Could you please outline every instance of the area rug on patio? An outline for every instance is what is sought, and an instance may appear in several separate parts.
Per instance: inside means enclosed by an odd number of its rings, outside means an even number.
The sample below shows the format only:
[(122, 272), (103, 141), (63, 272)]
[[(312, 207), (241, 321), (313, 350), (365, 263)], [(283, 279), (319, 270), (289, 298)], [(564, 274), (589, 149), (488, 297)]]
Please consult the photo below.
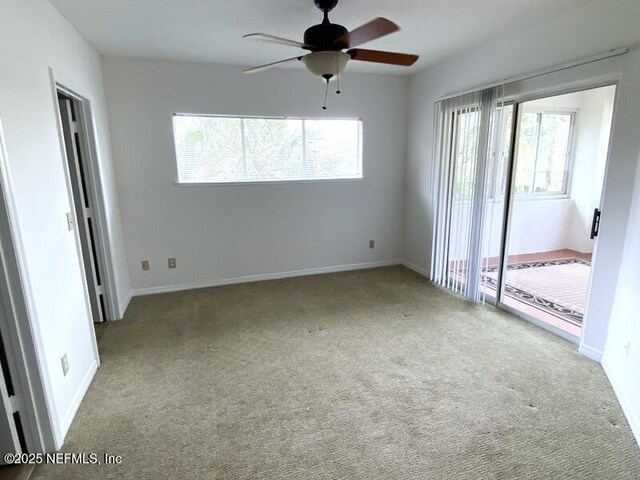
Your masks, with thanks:
[[(584, 314), (590, 270), (590, 263), (576, 258), (538, 262), (531, 262), (512, 264), (508, 266), (506, 280), (505, 293), (513, 298), (574, 323), (580, 326)], [(482, 279), (495, 289), (497, 283), (498, 271), (497, 267), (489, 267), (483, 270)]]

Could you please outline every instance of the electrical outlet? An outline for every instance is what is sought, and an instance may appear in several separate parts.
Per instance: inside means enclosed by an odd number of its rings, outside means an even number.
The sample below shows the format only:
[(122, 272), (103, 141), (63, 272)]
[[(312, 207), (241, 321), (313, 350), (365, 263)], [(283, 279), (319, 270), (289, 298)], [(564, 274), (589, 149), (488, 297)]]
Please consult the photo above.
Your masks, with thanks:
[(168, 267), (169, 269), (173, 269), (177, 268), (176, 258), (168, 258)]
[(142, 260), (141, 263), (142, 269), (143, 271), (147, 271), (150, 270), (150, 264), (148, 260)]
[(65, 377), (69, 371), (69, 364), (66, 352), (63, 357), (61, 358), (61, 362), (63, 374)]
[(375, 247), (375, 241), (373, 240), (369, 240), (369, 249), (374, 249)]

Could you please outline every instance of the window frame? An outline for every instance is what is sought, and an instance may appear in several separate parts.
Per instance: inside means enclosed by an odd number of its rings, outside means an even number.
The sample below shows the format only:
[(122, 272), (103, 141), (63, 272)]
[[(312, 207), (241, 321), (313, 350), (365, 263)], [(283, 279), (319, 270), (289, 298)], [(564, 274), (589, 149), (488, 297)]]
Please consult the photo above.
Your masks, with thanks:
[[(571, 115), (567, 153), (566, 172), (563, 181), (563, 190), (560, 192), (546, 192), (514, 193), (514, 197), (517, 197), (518, 201), (529, 201), (565, 199), (570, 197), (570, 186), (573, 173), (575, 149), (575, 143), (576, 125), (578, 110), (577, 108), (553, 108), (549, 109), (524, 109), (521, 113)], [(501, 190), (502, 183), (496, 180), (501, 179), (504, 169), (504, 162), (494, 161), (493, 170), (491, 177), (491, 185), (487, 192), (491, 192), (487, 198), (491, 202), (498, 203), (504, 201), (504, 194)], [(515, 108), (515, 101), (507, 101), (498, 106), (502, 108), (510, 106)], [(498, 133), (503, 127), (495, 124), (495, 130), (494, 135), (499, 136)], [(515, 120), (512, 128), (517, 128), (519, 122)], [(533, 174), (535, 177), (535, 167), (537, 164), (537, 156), (534, 166)], [(495, 157), (497, 150), (493, 152)], [(539, 130), (537, 140), (539, 141)]]
[[(561, 199), (568, 198), (570, 194), (569, 189), (573, 172), (575, 147), (574, 149), (576, 118), (578, 111), (577, 109), (548, 108), (550, 109), (523, 109), (522, 113), (536, 114), (538, 117), (538, 126), (536, 138), (536, 156), (532, 171), (531, 187), (532, 191), (529, 193), (520, 193), (514, 192), (514, 197), (520, 201)], [(537, 169), (538, 155), (538, 147), (540, 140), (540, 127), (542, 123), (542, 116), (546, 114), (551, 115), (570, 115), (569, 135), (568, 135), (565, 171), (562, 190), (553, 192), (535, 192), (535, 178)]]
[[(366, 179), (365, 171), (364, 152), (364, 120), (360, 117), (314, 117), (292, 116), (279, 116), (237, 115), (173, 112), (171, 116), (171, 132), (174, 154), (173, 158), (174, 180), (173, 184), (177, 187), (208, 187), (278, 185), (299, 184), (330, 183), (338, 183), (361, 182)], [(244, 119), (275, 120), (305, 120), (314, 121), (321, 120), (356, 121), (360, 123), (359, 134), (358, 157), (360, 164), (361, 175), (359, 177), (339, 178), (327, 178), (262, 180), (223, 181), (219, 182), (179, 182), (179, 173), (176, 138), (173, 123), (173, 119), (177, 116), (219, 118)]]

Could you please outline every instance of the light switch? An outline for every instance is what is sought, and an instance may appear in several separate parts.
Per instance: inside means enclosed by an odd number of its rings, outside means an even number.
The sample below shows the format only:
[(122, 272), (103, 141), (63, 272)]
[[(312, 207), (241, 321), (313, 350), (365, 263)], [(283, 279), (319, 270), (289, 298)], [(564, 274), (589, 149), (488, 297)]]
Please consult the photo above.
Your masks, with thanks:
[(74, 227), (74, 220), (72, 212), (67, 212), (66, 215), (67, 226), (69, 231), (72, 231)]

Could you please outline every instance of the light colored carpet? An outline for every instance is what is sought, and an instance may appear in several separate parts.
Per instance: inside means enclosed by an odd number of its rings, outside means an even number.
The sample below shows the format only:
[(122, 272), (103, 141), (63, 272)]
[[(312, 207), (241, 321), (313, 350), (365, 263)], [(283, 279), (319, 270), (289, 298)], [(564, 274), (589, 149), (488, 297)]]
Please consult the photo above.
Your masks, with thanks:
[(29, 464), (25, 465), (21, 465), (17, 466), (13, 465), (6, 465), (0, 466), (0, 480), (29, 480), (34, 468), (34, 464)]
[(387, 268), (222, 287), (135, 298), (123, 321), (98, 326), (102, 365), (70, 430), (64, 452), (106, 452), (123, 455), (121, 466), (39, 466), (34, 479), (435, 479), (640, 479), (640, 452), (600, 366), (577, 354), (574, 346), (533, 326), (490, 307), (473, 305), (429, 285), (423, 278), (402, 267)]

